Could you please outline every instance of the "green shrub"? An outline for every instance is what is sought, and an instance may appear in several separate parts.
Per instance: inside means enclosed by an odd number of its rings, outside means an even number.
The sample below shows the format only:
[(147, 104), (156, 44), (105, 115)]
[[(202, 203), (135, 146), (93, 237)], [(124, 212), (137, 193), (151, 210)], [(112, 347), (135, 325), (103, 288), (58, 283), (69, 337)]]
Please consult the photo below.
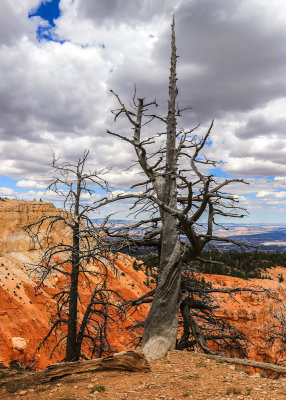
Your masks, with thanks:
[[(9, 369), (20, 371), (23, 371), (24, 369), (23, 365), (22, 367), (20, 360), (19, 362), (19, 359), (14, 359), (10, 361), (9, 362)], [(14, 293), (16, 294), (15, 291)]]
[(21, 390), (24, 390), (28, 388), (29, 386), (28, 384), (15, 382), (13, 383), (14, 382), (10, 383), (7, 387), (7, 391), (10, 393), (15, 393)]
[(90, 393), (100, 392), (104, 392), (106, 390), (105, 386), (101, 385), (97, 385), (95, 386), (91, 389)]
[(231, 395), (232, 394), (237, 395), (241, 394), (241, 390), (234, 387), (229, 387), (226, 392), (227, 395)]

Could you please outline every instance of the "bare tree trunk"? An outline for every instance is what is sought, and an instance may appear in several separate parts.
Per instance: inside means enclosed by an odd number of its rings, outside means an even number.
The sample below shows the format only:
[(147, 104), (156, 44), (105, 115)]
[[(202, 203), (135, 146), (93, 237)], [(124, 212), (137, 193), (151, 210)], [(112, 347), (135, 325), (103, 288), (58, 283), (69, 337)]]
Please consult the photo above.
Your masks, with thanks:
[[(80, 347), (77, 346), (77, 317), (78, 295), (78, 282), (80, 263), (80, 229), (79, 208), (79, 204), (81, 192), (81, 182), (79, 179), (77, 182), (77, 189), (75, 197), (75, 207), (74, 211), (75, 223), (73, 229), (73, 236), (72, 259), (71, 284), (70, 288), (69, 301), (68, 329), (67, 335), (66, 352), (65, 361), (75, 361), (79, 360), (80, 354)], [(77, 168), (77, 175), (79, 171), (79, 165)]]
[(65, 361), (77, 361), (80, 355), (77, 350), (77, 315), (78, 293), (78, 286), (79, 264), (79, 223), (76, 223), (73, 233), (73, 240), (72, 261), (71, 284), (70, 289), (69, 300), (68, 330), (67, 335), (66, 352)]
[[(209, 354), (213, 354), (212, 352), (207, 345), (206, 341), (204, 337), (201, 333), (201, 330), (199, 326), (194, 318), (190, 312), (190, 308), (188, 306), (184, 301), (181, 305), (181, 313), (183, 317), (184, 323), (184, 332), (183, 336), (181, 340), (181, 348), (183, 351), (185, 345), (188, 340), (189, 336), (189, 329), (191, 329), (193, 337), (205, 353)], [(180, 346), (177, 347), (180, 349)]]
[[(155, 294), (145, 325), (143, 340), (143, 350), (146, 357), (150, 359), (158, 359), (164, 357), (168, 351), (175, 348), (177, 335), (179, 312), (179, 298), (181, 278), (181, 250), (177, 230), (177, 221), (176, 217), (161, 209), (162, 225), (162, 232), (161, 249), (158, 285)], [(177, 191), (176, 176), (177, 164), (176, 141), (176, 127), (175, 104), (177, 95), (176, 78), (176, 65), (175, 26), (173, 18), (172, 28), (171, 59), (171, 63), (169, 83), (169, 99), (168, 104), (167, 127), (166, 160), (164, 191), (164, 199), (160, 199), (167, 205), (173, 209), (177, 209)], [(161, 194), (157, 192), (159, 199)]]

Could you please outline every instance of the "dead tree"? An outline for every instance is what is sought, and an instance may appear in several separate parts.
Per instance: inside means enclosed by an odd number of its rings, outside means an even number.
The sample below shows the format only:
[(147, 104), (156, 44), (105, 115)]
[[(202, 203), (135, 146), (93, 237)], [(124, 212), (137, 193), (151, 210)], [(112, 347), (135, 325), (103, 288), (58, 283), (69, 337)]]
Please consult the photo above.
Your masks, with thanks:
[[(110, 256), (113, 250), (112, 245), (107, 243), (102, 233), (105, 223), (99, 226), (95, 224), (90, 215), (95, 209), (88, 199), (92, 197), (98, 187), (108, 190), (107, 183), (103, 178), (104, 171), (93, 172), (85, 170), (88, 151), (85, 151), (82, 158), (76, 163), (60, 163), (54, 158), (52, 164), (54, 175), (48, 189), (63, 197), (65, 208), (54, 215), (43, 216), (37, 221), (26, 228), (29, 234), (42, 250), (41, 262), (33, 266), (33, 272), (39, 280), (38, 291), (45, 283), (47, 278), (53, 273), (64, 277), (64, 281), (59, 290), (53, 297), (56, 303), (56, 311), (51, 320), (51, 328), (41, 343), (39, 347), (48, 340), (52, 333), (58, 334), (58, 341), (56, 347), (65, 343), (65, 361), (77, 361), (82, 354), (82, 348), (84, 344), (86, 354), (90, 357), (96, 355), (100, 357), (111, 352), (107, 337), (108, 325), (121, 310), (122, 299), (117, 293), (109, 289), (106, 283), (108, 275), (108, 270), (112, 268), (112, 262)], [(57, 226), (62, 229), (62, 236), (59, 242), (54, 242), (54, 233)], [(81, 281), (85, 282), (87, 293), (83, 294), (79, 290), (79, 285)], [(83, 317), (79, 319), (78, 307), (82, 307)]]
[[(213, 127), (213, 120), (206, 134), (201, 137), (196, 135), (199, 125), (190, 129), (177, 129), (177, 119), (191, 107), (180, 108), (176, 103), (178, 93), (176, 69), (177, 60), (175, 38), (175, 24), (173, 19), (171, 38), (171, 61), (169, 83), (169, 95), (167, 117), (153, 113), (152, 108), (158, 106), (156, 101), (147, 101), (143, 98), (138, 98), (135, 91), (131, 107), (127, 107), (118, 94), (112, 91), (118, 102), (119, 108), (113, 111), (116, 120), (123, 115), (130, 124), (134, 134), (130, 137), (109, 130), (108, 133), (117, 137), (133, 146), (137, 157), (137, 161), (146, 177), (145, 181), (136, 183), (132, 188), (142, 188), (139, 193), (132, 192), (114, 197), (109, 197), (98, 203), (98, 207), (111, 202), (129, 198), (135, 198), (134, 211), (136, 215), (136, 206), (140, 206), (140, 212), (149, 213), (150, 218), (135, 224), (134, 226), (148, 226), (145, 235), (140, 238), (129, 238), (135, 246), (157, 246), (159, 254), (158, 282), (151, 306), (145, 325), (143, 339), (143, 350), (147, 358), (156, 359), (163, 357), (170, 350), (175, 348), (177, 335), (180, 309), (190, 294), (182, 285), (182, 273), (188, 274), (193, 261), (199, 259), (203, 249), (211, 243), (221, 241), (234, 243), (243, 246), (228, 237), (216, 235), (215, 228), (217, 216), (242, 218), (245, 214), (245, 210), (237, 205), (237, 197), (227, 192), (227, 187), (233, 182), (244, 182), (240, 179), (220, 180), (207, 170), (217, 166), (217, 162), (204, 156), (203, 152)], [(149, 126), (152, 122), (157, 125), (151, 130), (159, 133), (148, 137)], [(128, 240), (128, 234), (121, 233), (121, 239)]]

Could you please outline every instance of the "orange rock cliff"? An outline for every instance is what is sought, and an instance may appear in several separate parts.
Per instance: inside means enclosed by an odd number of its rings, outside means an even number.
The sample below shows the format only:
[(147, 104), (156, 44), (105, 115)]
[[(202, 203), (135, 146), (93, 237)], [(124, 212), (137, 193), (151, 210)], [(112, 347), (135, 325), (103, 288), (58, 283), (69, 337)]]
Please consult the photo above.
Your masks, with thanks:
[[(63, 358), (64, 352), (59, 349), (50, 360), (49, 357), (50, 349), (42, 347), (41, 352), (34, 353), (41, 340), (47, 334), (49, 327), (49, 322), (55, 303), (52, 296), (55, 292), (60, 279), (57, 275), (51, 276), (39, 293), (35, 291), (36, 282), (31, 273), (31, 264), (36, 263), (40, 256), (40, 251), (31, 241), (23, 227), (37, 220), (43, 215), (54, 215), (60, 211), (51, 203), (8, 200), (0, 202), (0, 299), (1, 303), (0, 316), (0, 361), (6, 362), (18, 358), (25, 364), (30, 364), (35, 360), (38, 368), (42, 368), (47, 365)], [(218, 310), (218, 315), (234, 325), (254, 344), (249, 347), (249, 358), (272, 362), (276, 360), (279, 348), (271, 345), (267, 340), (267, 327), (271, 322), (273, 312), (279, 308), (286, 292), (286, 286), (276, 280), (251, 280), (247, 282), (241, 279), (216, 275), (205, 276), (215, 286), (223, 287), (236, 286), (243, 287), (247, 284), (251, 287), (263, 286), (267, 289), (271, 289), (271, 294), (267, 291), (256, 296), (252, 296), (248, 293), (235, 294), (233, 300), (229, 297), (218, 298), (222, 307)], [(138, 297), (150, 290), (145, 284), (146, 277), (142, 271), (134, 270), (133, 266), (134, 258), (119, 254), (114, 263), (119, 271), (119, 279), (111, 274), (108, 280), (108, 286), (117, 291), (127, 300)], [(127, 348), (135, 337), (133, 331), (124, 329), (127, 325), (131, 325), (147, 315), (148, 306), (142, 306), (140, 314), (134, 313), (121, 329), (114, 327), (111, 331), (113, 351), (120, 351)], [(58, 225), (55, 230), (53, 238), (55, 243), (67, 234), (63, 225)], [(85, 291), (83, 280), (80, 290)], [(53, 337), (51, 345), (55, 344)]]
[[(50, 216), (62, 212), (50, 203), (7, 200), (0, 202), (0, 299), (1, 303), (0, 316), (0, 361), (6, 363), (11, 360), (19, 358), (23, 364), (30, 364), (35, 361), (38, 368), (42, 368), (49, 364), (62, 359), (64, 355), (63, 348), (56, 351), (53, 357), (49, 360), (49, 354), (56, 341), (54, 336), (49, 342), (50, 349), (43, 347), (39, 352), (35, 353), (36, 348), (47, 333), (50, 325), (49, 321), (54, 309), (55, 303), (52, 297), (61, 281), (61, 276), (51, 275), (39, 292), (34, 290), (38, 283), (31, 272), (32, 266), (40, 257), (40, 251), (30, 239), (24, 228), (28, 225), (38, 220), (43, 215)], [(142, 271), (135, 271), (133, 267), (134, 259), (120, 254), (114, 262), (118, 274), (110, 272), (108, 280), (108, 286), (119, 293), (124, 299), (129, 300), (143, 295), (148, 289), (144, 283), (146, 277)], [(135, 339), (134, 333), (123, 328), (134, 323), (138, 316), (136, 312), (129, 320), (124, 323), (121, 330), (115, 325), (110, 334), (113, 351), (119, 351), (128, 348), (128, 343)], [(62, 237), (67, 235), (66, 229), (63, 224), (58, 224), (53, 233), (53, 242), (63, 241)], [(79, 290), (84, 294), (86, 290), (86, 282), (82, 279)], [(147, 307), (143, 307), (141, 312), (143, 316), (147, 314)]]
[[(266, 279), (250, 279), (249, 281), (239, 278), (220, 275), (206, 275), (206, 280), (210, 281), (214, 287), (225, 289), (233, 287), (246, 288), (257, 290), (267, 289), (259, 294), (252, 294), (249, 292), (239, 292), (232, 294), (232, 297), (220, 294), (216, 296), (220, 304), (220, 308), (216, 312), (217, 316), (224, 319), (238, 329), (249, 340), (248, 347), (248, 358), (259, 361), (274, 363), (281, 362), (281, 356), (279, 353), (282, 343), (276, 340), (273, 344), (269, 339), (269, 330), (272, 325), (277, 323), (273, 316), (275, 313), (279, 314), (285, 301), (286, 285), (278, 282), (278, 279), (274, 280)], [(267, 272), (268, 276), (273, 275), (273, 279), (277, 275), (277, 271), (281, 272), (281, 268), (279, 267)], [(281, 364), (286, 365), (283, 361)]]

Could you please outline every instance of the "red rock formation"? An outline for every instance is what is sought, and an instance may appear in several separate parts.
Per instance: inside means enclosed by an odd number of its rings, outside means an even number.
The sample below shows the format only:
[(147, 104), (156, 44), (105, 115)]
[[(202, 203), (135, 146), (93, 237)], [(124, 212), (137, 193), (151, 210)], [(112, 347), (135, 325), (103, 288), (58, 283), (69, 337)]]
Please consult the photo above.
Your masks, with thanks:
[[(251, 343), (249, 344), (248, 353), (249, 358), (259, 361), (272, 362), (276, 362), (280, 358), (278, 354), (282, 344), (275, 343), (273, 346), (269, 341), (269, 328), (273, 322), (273, 313), (281, 308), (282, 302), (285, 301), (286, 287), (285, 283), (279, 283), (278, 279), (274, 280), (266, 279), (250, 279), (249, 281), (242, 279), (233, 277), (217, 275), (205, 275), (206, 280), (210, 280), (214, 287), (225, 288), (235, 287), (248, 288), (259, 290), (263, 287), (267, 291), (253, 295), (249, 292), (234, 293), (231, 297), (224, 294), (217, 296), (221, 306), (216, 313), (217, 316), (225, 319), (243, 333)], [(272, 268), (271, 275), (276, 276), (281, 273), (280, 268)]]
[[(0, 360), (7, 362), (18, 357), (25, 364), (31, 364), (35, 358), (37, 368), (43, 368), (48, 364), (62, 359), (64, 355), (63, 348), (56, 351), (53, 358), (49, 359), (49, 350), (57, 343), (54, 336), (49, 341), (50, 349), (42, 348), (38, 354), (34, 353), (42, 338), (47, 334), (50, 320), (55, 304), (51, 297), (64, 279), (60, 276), (52, 275), (40, 291), (36, 292), (34, 288), (37, 283), (36, 278), (31, 275), (31, 264), (35, 263), (40, 257), (40, 251), (35, 249), (24, 229), (26, 225), (38, 220), (42, 215), (54, 215), (59, 212), (52, 204), (39, 202), (6, 201), (0, 203), (0, 218), (3, 222), (0, 226), (1, 251), (0, 256), (0, 299), (2, 307), (0, 313)], [(108, 280), (108, 287), (116, 291), (127, 300), (144, 294), (148, 289), (144, 284), (145, 276), (143, 272), (134, 270), (132, 265), (134, 260), (128, 256), (118, 255), (114, 266), (118, 268), (117, 276), (111, 270)], [(129, 321), (125, 321), (120, 331), (117, 326), (111, 327), (110, 338), (114, 351), (120, 351), (127, 348), (129, 343), (135, 338), (131, 331), (122, 330), (127, 325), (131, 325), (139, 316), (135, 313)], [(64, 231), (62, 225), (58, 223), (53, 236), (55, 242), (60, 238)], [(86, 304), (88, 300), (88, 291), (84, 278), (80, 283), (80, 290), (84, 299), (86, 293)], [(143, 306), (142, 314), (146, 316), (147, 308)], [(84, 312), (84, 303), (79, 312)]]
[[(31, 242), (24, 230), (26, 225), (39, 219), (43, 214), (50, 215), (60, 212), (50, 203), (14, 201), (0, 202), (0, 301), (2, 306), (0, 312), (0, 360), (7, 362), (18, 357), (24, 364), (30, 364), (35, 359), (38, 368), (44, 368), (47, 364), (63, 359), (63, 350), (58, 350), (52, 359), (49, 359), (49, 349), (43, 348), (38, 354), (34, 355), (35, 350), (48, 330), (50, 317), (53, 311), (54, 303), (52, 296), (62, 282), (62, 277), (55, 275), (51, 276), (40, 292), (35, 292), (36, 281), (30, 273), (32, 268), (28, 265), (35, 263), (39, 259), (40, 253)], [(283, 299), (286, 292), (286, 285), (278, 283), (277, 274), (281, 274), (281, 270), (274, 270), (267, 273), (274, 275), (275, 280), (261, 280), (255, 279), (248, 282), (242, 279), (216, 275), (204, 275), (207, 279), (211, 280), (214, 286), (223, 287), (239, 286), (243, 288), (246, 284), (253, 288), (261, 286), (272, 291), (253, 296), (248, 293), (235, 294), (234, 299), (224, 296), (219, 296), (221, 307), (218, 311), (218, 315), (237, 327), (254, 345), (249, 347), (249, 354), (252, 359), (267, 361), (275, 361), (279, 346), (272, 347), (267, 340), (267, 325), (271, 324), (272, 312), (282, 306), (278, 299)], [(117, 277), (111, 270), (108, 280), (108, 286), (118, 292), (127, 300), (141, 296), (149, 290), (145, 285), (146, 277), (143, 272), (134, 270), (132, 258), (119, 254), (115, 262), (118, 272)], [(121, 330), (116, 326), (111, 328), (110, 336), (114, 350), (119, 351), (127, 348), (129, 343), (135, 338), (134, 333), (123, 328), (147, 316), (148, 306), (141, 306), (140, 314), (134, 313), (129, 321), (125, 321)], [(58, 224), (54, 234), (54, 241), (61, 240), (63, 235), (68, 236), (63, 225)], [(87, 294), (86, 283), (83, 278), (80, 283), (80, 289), (83, 294)], [(54, 336), (49, 343), (51, 347), (56, 343)], [(79, 311), (83, 312), (84, 307)]]

